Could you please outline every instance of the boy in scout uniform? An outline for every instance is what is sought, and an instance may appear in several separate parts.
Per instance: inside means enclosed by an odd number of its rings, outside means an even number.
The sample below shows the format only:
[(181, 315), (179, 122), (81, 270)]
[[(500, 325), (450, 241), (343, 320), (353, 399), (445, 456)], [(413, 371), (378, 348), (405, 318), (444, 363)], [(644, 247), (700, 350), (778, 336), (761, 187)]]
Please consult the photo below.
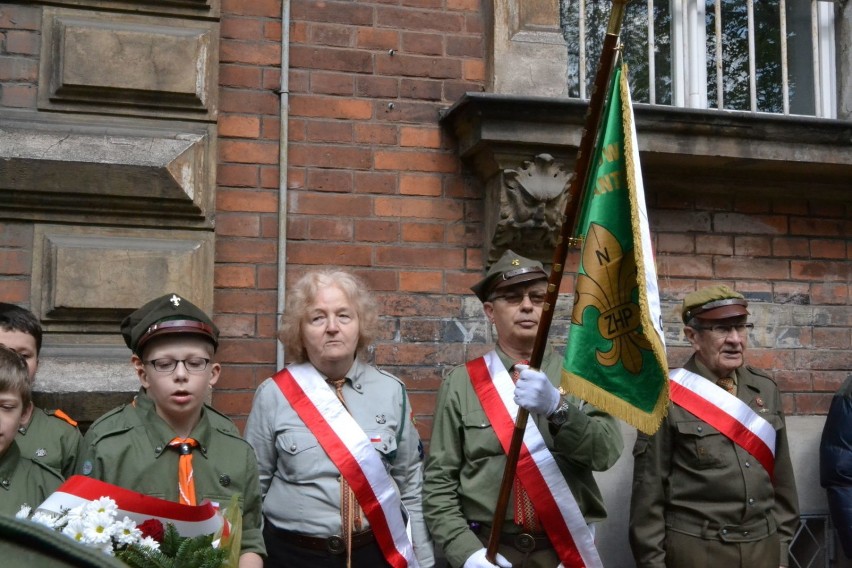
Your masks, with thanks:
[(23, 358), (10, 349), (0, 346), (0, 515), (14, 516), (24, 504), (34, 507), (38, 505), (58, 487), (63, 480), (60, 474), (39, 461), (23, 456), (16, 441), (16, 433), (21, 424), (28, 420), (33, 410), (27, 365)]
[[(77, 428), (77, 423), (61, 410), (46, 410), (34, 406), (30, 418), (22, 423), (18, 430), (18, 445), (22, 455), (38, 460), (61, 473), (66, 478), (75, 474), (82, 436)], [(28, 375), (30, 383), (34, 383), (39, 361), (39, 355), (42, 344), (42, 328), (37, 318), (29, 311), (13, 304), (0, 303), (0, 343), (19, 354), (27, 364)]]
[(120, 331), (132, 353), (131, 362), (141, 383), (140, 391), (131, 403), (113, 410), (94, 422), (84, 438), (84, 448), (80, 461), (82, 474), (145, 494), (190, 505), (196, 505), (207, 499), (225, 507), (234, 494), (238, 495), (243, 516), (240, 568), (262, 566), (265, 550), (261, 534), (261, 500), (255, 454), (230, 420), (205, 403), (220, 374), (220, 365), (212, 360), (218, 344), (218, 329), (204, 312), (178, 294), (167, 294), (146, 304), (123, 320)]
[[(488, 358), (498, 376), (484, 382), (495, 384), (507, 373), (516, 381), (513, 392), (515, 405), (530, 411), (529, 420), (534, 422), (548, 450), (558, 465), (555, 477), (562, 477), (586, 522), (590, 524), (605, 519), (606, 509), (592, 471), (603, 471), (615, 464), (624, 446), (618, 424), (613, 417), (575, 397), (559, 393), (562, 359), (551, 346), (547, 345), (540, 371), (524, 367), (531, 356), (545, 299), (547, 276), (542, 264), (507, 250), (472, 289), (482, 302), (486, 317), (497, 329), (497, 344), (494, 351), (468, 363), (472, 365)], [(489, 568), (495, 566), (486, 557), (486, 549), (507, 458), (487, 408), (478, 395), (471, 374), (472, 366), (462, 365), (452, 370), (440, 386), (434, 420), (429, 455), (426, 463), (423, 502), (424, 517), (435, 541), (442, 547), (452, 568)], [(522, 568), (554, 568), (561, 563), (555, 545), (537, 518), (538, 508), (515, 486), (504, 525), (500, 528), (499, 554), (495, 558), (496, 566)], [(547, 483), (548, 491), (558, 483)]]
[[(672, 399), (667, 416), (654, 436), (639, 433), (634, 449), (633, 485), (629, 527), (630, 545), (639, 568), (700, 568), (720, 565), (729, 568), (774, 568), (788, 565), (788, 549), (798, 523), (798, 503), (781, 400), (777, 386), (767, 374), (744, 364), (749, 329), (747, 303), (742, 295), (721, 284), (689, 293), (682, 302), (682, 317), (685, 335), (695, 352), (683, 368), (671, 371)], [(746, 429), (730, 428), (730, 409), (769, 442), (775, 453), (758, 451), (743, 438)], [(680, 386), (686, 387), (692, 398), (679, 398)], [(679, 377), (688, 377), (683, 383), (675, 380)]]

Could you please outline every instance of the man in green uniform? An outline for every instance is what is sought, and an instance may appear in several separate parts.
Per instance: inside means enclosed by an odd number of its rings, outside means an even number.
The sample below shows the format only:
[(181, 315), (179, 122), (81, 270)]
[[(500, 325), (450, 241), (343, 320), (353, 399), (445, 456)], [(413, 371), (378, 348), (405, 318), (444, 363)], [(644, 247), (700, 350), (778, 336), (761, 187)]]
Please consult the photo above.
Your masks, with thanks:
[(23, 504), (35, 508), (63, 482), (59, 473), (39, 461), (22, 456), (16, 441), (16, 430), (32, 413), (31, 393), (26, 362), (16, 352), (4, 347), (0, 347), (0, 515), (16, 515)]
[(122, 335), (133, 353), (131, 360), (142, 387), (132, 403), (113, 410), (94, 422), (84, 438), (84, 449), (80, 461), (82, 474), (145, 494), (190, 505), (196, 505), (207, 499), (225, 507), (233, 495), (238, 495), (243, 515), (240, 567), (260, 567), (265, 550), (261, 534), (261, 500), (255, 454), (230, 420), (205, 403), (220, 374), (220, 365), (212, 360), (218, 344), (218, 329), (204, 312), (178, 294), (167, 294), (148, 303), (125, 318), (121, 326)]
[[(22, 423), (18, 430), (18, 446), (22, 455), (39, 461), (55, 469), (67, 478), (75, 473), (82, 437), (77, 427), (77, 423), (61, 410), (47, 410), (34, 407), (30, 418)], [(34, 384), (42, 343), (42, 328), (37, 318), (29, 311), (13, 304), (0, 303), (0, 343), (13, 350), (23, 357), (27, 364), (30, 382)]]
[[(788, 548), (798, 523), (798, 503), (781, 400), (777, 387), (767, 374), (744, 364), (749, 329), (747, 303), (742, 295), (721, 284), (690, 293), (683, 299), (682, 314), (685, 335), (695, 352), (683, 368), (694, 379), (688, 392), (701, 394), (689, 411), (682, 407), (691, 403), (677, 397), (674, 383), (668, 415), (654, 436), (639, 433), (634, 449), (635, 459), (629, 529), (630, 543), (637, 565), (642, 568), (698, 568), (722, 566), (726, 568), (772, 568), (788, 565)], [(774, 467), (770, 455), (743, 448), (742, 428), (738, 434), (718, 419), (733, 407), (739, 409), (739, 417), (774, 442)], [(772, 476), (766, 466), (775, 470)]]
[[(520, 256), (509, 250), (489, 269), (485, 278), (472, 288), (482, 302), (487, 319), (495, 326), (497, 334), (496, 359), (492, 359), (500, 371), (516, 375), (517, 385), (514, 389), (514, 403), (530, 412), (529, 420), (534, 422), (587, 523), (602, 521), (606, 515), (603, 499), (591, 472), (609, 469), (617, 460), (624, 446), (617, 420), (581, 400), (560, 394), (561, 357), (548, 345), (540, 371), (516, 366), (525, 364), (531, 356), (545, 297), (547, 275), (540, 263)], [(427, 525), (453, 567), (475, 568), (495, 566), (485, 558), (485, 544), (488, 540), (507, 457), (475, 389), (468, 368), (464, 365), (453, 369), (440, 387), (425, 475), (423, 505)], [(552, 543), (539, 525), (514, 513), (522, 492), (514, 490), (503, 527), (499, 528), (501, 545), (496, 559), (499, 566), (556, 568), (559, 559)]]

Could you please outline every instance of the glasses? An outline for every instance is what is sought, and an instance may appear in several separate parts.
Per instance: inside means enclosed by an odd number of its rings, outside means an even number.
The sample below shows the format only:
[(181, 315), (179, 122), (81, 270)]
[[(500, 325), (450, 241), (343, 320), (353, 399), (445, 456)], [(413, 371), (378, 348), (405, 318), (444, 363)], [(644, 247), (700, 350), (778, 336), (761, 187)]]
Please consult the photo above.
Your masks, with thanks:
[(192, 373), (200, 373), (206, 370), (211, 360), (207, 358), (194, 357), (183, 360), (178, 360), (163, 358), (146, 361), (145, 364), (151, 365), (158, 373), (170, 373), (175, 371), (178, 363), (182, 363), (187, 372)]
[(715, 336), (719, 338), (726, 337), (734, 330), (740, 335), (744, 335), (754, 329), (754, 323), (742, 323), (740, 324), (735, 324), (723, 325), (719, 324), (710, 326), (694, 326), (695, 329), (711, 331), (710, 332)]
[(546, 292), (533, 291), (521, 293), (517, 292), (512, 292), (492, 297), (490, 301), (501, 300), (505, 301), (509, 306), (517, 306), (521, 304), (526, 296), (534, 306), (542, 306), (546, 298)]

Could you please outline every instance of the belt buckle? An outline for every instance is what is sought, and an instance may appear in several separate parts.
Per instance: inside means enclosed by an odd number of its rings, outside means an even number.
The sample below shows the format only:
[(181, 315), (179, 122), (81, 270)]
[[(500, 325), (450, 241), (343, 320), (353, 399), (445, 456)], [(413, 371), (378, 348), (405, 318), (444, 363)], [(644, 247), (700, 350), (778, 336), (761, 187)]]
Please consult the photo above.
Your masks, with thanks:
[(532, 553), (536, 548), (536, 541), (534, 536), (528, 533), (518, 533), (514, 539), (514, 545), (517, 550), (523, 553)]
[(343, 554), (345, 551), (345, 543), (344, 539), (340, 536), (335, 535), (327, 538), (326, 544), (326, 548), (329, 553), (335, 555)]

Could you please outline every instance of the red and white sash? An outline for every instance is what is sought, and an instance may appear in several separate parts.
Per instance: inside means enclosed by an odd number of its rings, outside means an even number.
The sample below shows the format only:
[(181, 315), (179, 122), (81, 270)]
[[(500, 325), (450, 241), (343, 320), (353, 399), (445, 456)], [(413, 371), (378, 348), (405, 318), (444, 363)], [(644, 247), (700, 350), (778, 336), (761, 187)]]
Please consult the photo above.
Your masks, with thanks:
[[(527, 492), (546, 532), (562, 563), (568, 568), (599, 568), (603, 566), (594, 542), (594, 537), (581, 512), (578, 505), (534, 421), (528, 420), (517, 466), (517, 475)], [(492, 351), (484, 356), (466, 363), (473, 387), (503, 449), (508, 453), (518, 409), (513, 399), (515, 385), (496, 352)]]
[(756, 413), (744, 402), (732, 394), (718, 387), (714, 383), (699, 375), (682, 368), (670, 370), (670, 397), (673, 402), (712, 426), (757, 459), (772, 478), (774, 470), (776, 431), (770, 423)]
[(65, 511), (103, 497), (112, 498), (116, 503), (120, 518), (127, 516), (138, 525), (152, 518), (160, 520), (164, 525), (171, 522), (181, 536), (192, 537), (216, 533), (223, 526), (223, 517), (218, 512), (218, 505), (207, 500), (198, 506), (184, 505), (135, 492), (115, 485), (81, 475), (74, 475), (66, 481), (42, 503), (38, 506), (37, 510), (60, 515)]
[(308, 363), (290, 365), (274, 376), (276, 384), (300, 418), (316, 437), (320, 445), (350, 485), (372, 529), (387, 562), (395, 568), (418, 567), (411, 542), (407, 534), (399, 494), (381, 459), (369, 439), (316, 369)]

